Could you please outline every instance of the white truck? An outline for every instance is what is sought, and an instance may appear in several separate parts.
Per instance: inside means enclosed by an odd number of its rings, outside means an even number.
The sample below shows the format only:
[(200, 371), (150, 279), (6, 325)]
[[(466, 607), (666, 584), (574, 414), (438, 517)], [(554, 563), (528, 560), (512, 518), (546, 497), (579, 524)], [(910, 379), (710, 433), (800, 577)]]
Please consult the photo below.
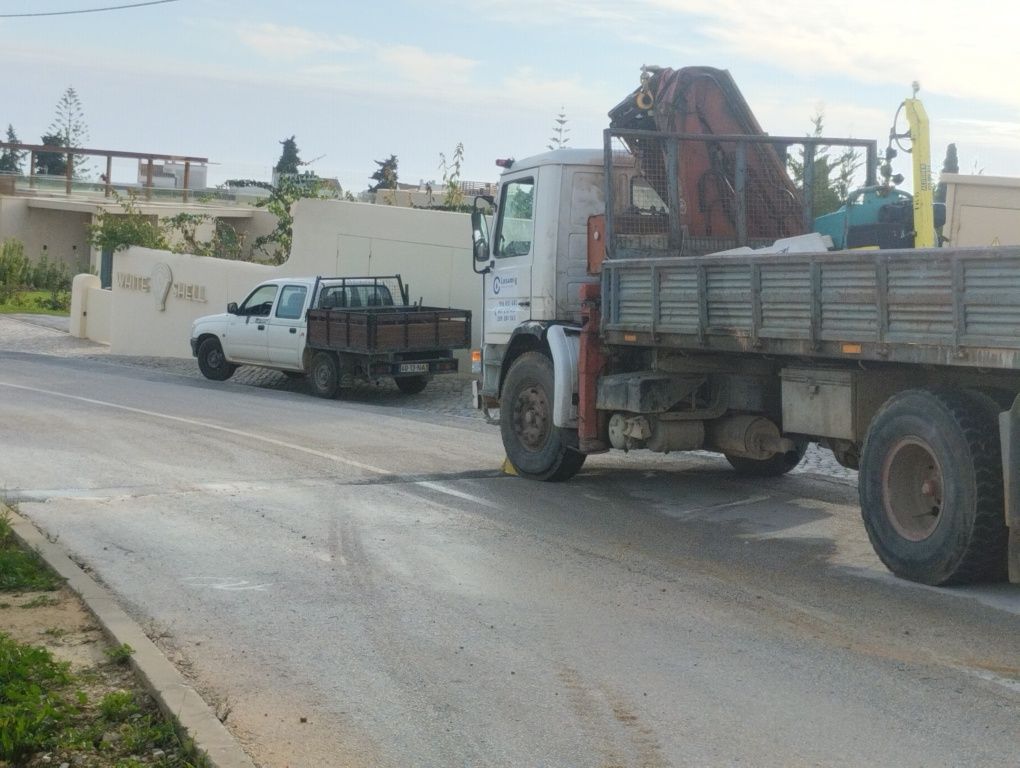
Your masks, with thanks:
[[(492, 230), (478, 205), (472, 216), (475, 271), (484, 277), (484, 306), (479, 407), (497, 409), (506, 455), (520, 476), (537, 480), (567, 480), (580, 470), (587, 455), (612, 449), (664, 451), (709, 450), (724, 454), (737, 473), (757, 477), (779, 476), (797, 465), (810, 441), (829, 448), (841, 464), (858, 470), (863, 521), (876, 552), (891, 571), (904, 578), (935, 585), (1020, 578), (1020, 247), (828, 251), (810, 229), (812, 192), (806, 172), (803, 190), (794, 186), (783, 161), (788, 146), (802, 145), (807, 169), (818, 139), (766, 136), (754, 122), (727, 73), (707, 68), (657, 72), (615, 110), (602, 150), (560, 150), (504, 164)], [(901, 217), (881, 212), (871, 227), (902, 226)], [(781, 247), (763, 253), (743, 247), (778, 241)]]
[(255, 287), (239, 305), (231, 301), (225, 313), (200, 317), (192, 325), (190, 344), (203, 376), (213, 380), (227, 380), (241, 364), (276, 369), (292, 376), (307, 375), (315, 395), (334, 398), (343, 384), (392, 377), (400, 390), (409, 395), (422, 391), (433, 374), (456, 373), (459, 364), (452, 350), (471, 345), (470, 311), (408, 304), (407, 290), (399, 275), (380, 277), (292, 277), (269, 280)]

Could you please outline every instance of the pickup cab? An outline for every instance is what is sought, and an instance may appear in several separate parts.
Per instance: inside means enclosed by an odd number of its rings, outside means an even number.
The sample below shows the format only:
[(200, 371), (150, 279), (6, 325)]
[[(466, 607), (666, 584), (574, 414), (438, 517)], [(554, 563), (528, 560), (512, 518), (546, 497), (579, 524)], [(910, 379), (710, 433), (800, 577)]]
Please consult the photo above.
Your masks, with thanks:
[(342, 385), (391, 377), (402, 392), (412, 394), (422, 391), (433, 374), (457, 372), (458, 362), (452, 350), (470, 346), (470, 311), (408, 304), (408, 292), (399, 275), (380, 277), (294, 277), (269, 280), (255, 287), (240, 304), (230, 303), (225, 313), (200, 317), (192, 325), (190, 344), (204, 377), (221, 381), (230, 378), (239, 365), (253, 365), (278, 370), (290, 376), (307, 375), (316, 395), (334, 398)]

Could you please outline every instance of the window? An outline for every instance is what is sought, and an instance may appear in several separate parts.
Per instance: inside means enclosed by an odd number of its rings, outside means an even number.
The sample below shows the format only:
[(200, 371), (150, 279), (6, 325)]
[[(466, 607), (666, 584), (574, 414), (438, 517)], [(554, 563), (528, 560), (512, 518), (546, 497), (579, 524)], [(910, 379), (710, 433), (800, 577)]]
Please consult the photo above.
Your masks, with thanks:
[(288, 285), (283, 287), (280, 297), (276, 312), (276, 317), (283, 319), (298, 319), (301, 317), (308, 289), (304, 286)]
[(667, 213), (666, 203), (662, 200), (660, 196), (644, 177), (633, 177), (631, 184), (631, 208), (633, 212), (650, 213)]
[(523, 179), (509, 182), (504, 186), (499, 211), (500, 218), (498, 226), (497, 243), (495, 254), (496, 258), (507, 258), (515, 256), (528, 255), (531, 251), (534, 228), (534, 179)]
[(238, 311), (238, 315), (259, 316), (268, 316), (270, 312), (279, 287), (275, 285), (262, 285), (255, 289), (244, 302)]
[(322, 290), (319, 301), (319, 306), (324, 309), (345, 308), (359, 308), (369, 306), (393, 306), (394, 302), (391, 292), (387, 286), (379, 284), (357, 286), (353, 285), (346, 285), (327, 287)]

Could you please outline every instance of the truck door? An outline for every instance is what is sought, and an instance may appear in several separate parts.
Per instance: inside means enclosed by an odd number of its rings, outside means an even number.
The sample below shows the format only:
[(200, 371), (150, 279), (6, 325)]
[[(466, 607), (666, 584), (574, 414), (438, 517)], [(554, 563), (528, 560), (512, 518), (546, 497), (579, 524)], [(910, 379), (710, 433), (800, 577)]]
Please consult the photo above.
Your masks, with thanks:
[(308, 292), (308, 286), (294, 284), (282, 286), (274, 311), (267, 324), (268, 359), (270, 364), (296, 370), (302, 369), (303, 353), (306, 341), (306, 321), (305, 314)]
[(494, 229), (493, 268), (486, 277), (485, 292), (485, 326), (487, 341), (491, 343), (506, 343), (514, 329), (523, 322), (531, 319), (532, 263), (535, 234), (535, 173), (503, 181), (497, 222)]
[(264, 364), (268, 361), (268, 347), (266, 327), (279, 287), (274, 284), (266, 284), (257, 287), (245, 300), (234, 315), (230, 316), (223, 342), (224, 353), (230, 361)]

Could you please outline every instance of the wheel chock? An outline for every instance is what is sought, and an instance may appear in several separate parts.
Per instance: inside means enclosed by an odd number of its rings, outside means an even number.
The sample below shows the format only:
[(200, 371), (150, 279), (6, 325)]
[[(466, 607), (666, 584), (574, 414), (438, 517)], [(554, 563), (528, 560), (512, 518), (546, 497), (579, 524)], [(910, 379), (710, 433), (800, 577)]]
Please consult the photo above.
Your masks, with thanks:
[(511, 462), (507, 456), (504, 460), (501, 466), (501, 470), (504, 474), (514, 476), (519, 475)]

